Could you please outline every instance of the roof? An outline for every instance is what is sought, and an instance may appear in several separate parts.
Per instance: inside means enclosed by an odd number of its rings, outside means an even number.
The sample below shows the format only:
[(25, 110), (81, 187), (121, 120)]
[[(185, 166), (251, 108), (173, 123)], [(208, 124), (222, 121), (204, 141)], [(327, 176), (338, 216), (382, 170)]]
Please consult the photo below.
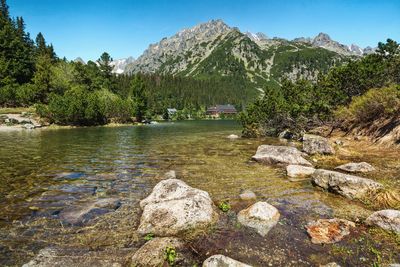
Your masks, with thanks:
[(209, 112), (228, 112), (226, 111), (233, 112), (237, 112), (236, 108), (232, 105), (228, 104), (226, 105), (218, 105), (210, 107), (206, 110)]

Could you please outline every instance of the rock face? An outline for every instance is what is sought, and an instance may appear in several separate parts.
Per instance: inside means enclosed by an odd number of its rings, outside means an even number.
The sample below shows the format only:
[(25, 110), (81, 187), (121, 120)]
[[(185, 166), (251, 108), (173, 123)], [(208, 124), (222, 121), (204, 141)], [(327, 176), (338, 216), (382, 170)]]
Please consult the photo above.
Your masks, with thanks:
[(156, 238), (145, 243), (134, 255), (131, 260), (131, 265), (136, 267), (159, 266), (168, 266), (166, 262), (164, 257), (166, 248), (170, 247), (174, 248), (177, 253), (177, 256), (174, 263), (184, 266), (191, 266), (190, 261), (192, 255), (189, 250), (184, 247), (186, 247), (185, 243), (181, 240), (177, 238), (169, 237), (165, 237), (163, 238)]
[(400, 211), (398, 210), (381, 210), (376, 212), (375, 212), (367, 218), (366, 223), (369, 225), (374, 225), (386, 230), (391, 231), (393, 231), (397, 233), (400, 233)]
[(249, 265), (245, 264), (223, 255), (214, 255), (208, 258), (204, 261), (202, 266), (205, 267), (252, 267)]
[(265, 145), (262, 145), (258, 147), (256, 154), (251, 158), (255, 161), (267, 164), (288, 164), (297, 165), (312, 166), (310, 162), (303, 158), (303, 154), (297, 149), (293, 147)]
[(311, 167), (309, 167), (298, 165), (288, 165), (286, 168), (287, 173), (288, 177), (293, 178), (289, 180), (297, 180), (299, 177), (300, 179), (311, 175), (315, 172), (315, 169)]
[(204, 191), (190, 187), (182, 181), (177, 179), (168, 179), (162, 181), (155, 186), (151, 194), (140, 202), (143, 212), (138, 230), (140, 234), (152, 233), (158, 236), (174, 236), (191, 230), (202, 229), (206, 228), (213, 224), (218, 218), (214, 205), (208, 193)]
[(249, 190), (244, 190), (240, 195), (240, 199), (245, 201), (249, 201), (254, 200), (257, 198), (255, 193)]
[(338, 219), (320, 219), (316, 221), (308, 223), (306, 227), (307, 231), (311, 238), (311, 242), (315, 244), (322, 244), (335, 243), (341, 241), (346, 235), (350, 234), (351, 227), (355, 227), (355, 224), (353, 222), (341, 219)]
[(349, 163), (341, 165), (335, 168), (335, 169), (353, 173), (358, 172), (366, 173), (367, 172), (375, 171), (375, 168), (371, 165), (365, 162), (361, 162), (359, 163)]
[(316, 154), (333, 154), (336, 152), (335, 151), (329, 143), (327, 139), (323, 137), (315, 135), (305, 134), (303, 137), (303, 151), (311, 155)]
[(348, 198), (353, 199), (359, 199), (366, 195), (368, 192), (372, 192), (377, 190), (383, 188), (383, 185), (374, 181), (370, 179), (360, 177), (341, 173), (333, 171), (318, 169), (313, 173), (312, 180), (313, 184), (322, 188), (333, 192), (341, 195)]
[(271, 205), (266, 202), (257, 202), (248, 208), (243, 210), (238, 213), (238, 221), (243, 225), (255, 229), (260, 235), (264, 236), (276, 225), (278, 221), (280, 216), (279, 211), (275, 207)]

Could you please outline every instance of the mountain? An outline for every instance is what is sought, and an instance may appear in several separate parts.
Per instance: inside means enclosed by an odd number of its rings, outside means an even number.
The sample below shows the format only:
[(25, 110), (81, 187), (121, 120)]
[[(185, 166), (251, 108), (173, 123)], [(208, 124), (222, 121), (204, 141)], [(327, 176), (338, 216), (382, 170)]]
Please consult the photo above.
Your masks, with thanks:
[(312, 38), (303, 38), (305, 37), (296, 38), (292, 41), (299, 42), (309, 44), (315, 47), (320, 47), (337, 53), (342, 55), (349, 56), (361, 56), (368, 53), (373, 52), (372, 48), (368, 47), (364, 49), (360, 48), (358, 45), (354, 44), (347, 46), (331, 39), (329, 35), (325, 33), (319, 33), (316, 37)]
[(332, 66), (340, 63), (349, 56), (329, 49), (328, 42), (333, 44), (328, 35), (315, 38), (309, 44), (308, 39), (291, 41), (280, 38), (269, 38), (263, 33), (242, 33), (237, 28), (228, 26), (221, 20), (212, 20), (206, 23), (200, 24), (192, 28), (185, 29), (168, 38), (163, 38), (160, 42), (150, 45), (146, 51), (136, 60), (126, 66), (125, 71), (129, 73), (141, 73), (170, 75), (200, 79), (206, 79), (220, 77), (232, 77), (251, 84), (253, 88), (261, 88), (268, 84), (272, 86), (279, 86), (284, 77), (291, 80), (302, 78), (316, 80), (319, 73), (325, 72)]
[(120, 74), (124, 73), (127, 66), (128, 65), (134, 62), (135, 59), (133, 57), (129, 57), (129, 58), (120, 59), (116, 60), (113, 60), (111, 63), (112, 68), (113, 66), (113, 73)]

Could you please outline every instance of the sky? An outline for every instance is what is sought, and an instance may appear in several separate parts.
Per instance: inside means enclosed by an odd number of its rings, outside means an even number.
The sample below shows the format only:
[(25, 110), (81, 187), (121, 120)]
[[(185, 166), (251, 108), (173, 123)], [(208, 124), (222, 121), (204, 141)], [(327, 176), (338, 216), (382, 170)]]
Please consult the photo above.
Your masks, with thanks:
[(364, 47), (368, 46), (375, 47), (379, 41), (385, 41), (388, 37), (400, 42), (400, 0), (261, 0), (8, 0), (11, 16), (23, 16), (28, 30), (34, 38), (38, 32), (42, 32), (48, 42), (53, 44), (57, 55), (72, 60), (78, 57), (94, 60), (106, 51), (115, 59), (131, 56), (138, 58), (148, 46), (185, 28), (189, 28), (212, 19), (221, 19), (230, 26), (237, 27), (242, 31), (262, 32), (271, 37), (280, 37), (288, 39), (299, 37), (312, 37), (321, 32), (328, 33), (332, 39), (348, 45), (354, 43)]

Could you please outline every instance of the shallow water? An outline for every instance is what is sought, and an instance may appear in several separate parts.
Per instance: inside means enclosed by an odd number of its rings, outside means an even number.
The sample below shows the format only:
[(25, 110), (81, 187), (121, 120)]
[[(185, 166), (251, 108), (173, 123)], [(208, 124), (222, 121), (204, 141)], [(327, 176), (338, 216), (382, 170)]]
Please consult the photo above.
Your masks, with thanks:
[[(234, 253), (238, 258), (258, 266), (269, 264), (285, 266), (307, 266), (326, 261), (325, 255), (335, 248), (329, 247), (325, 248), (310, 244), (303, 226), (312, 219), (337, 216), (350, 219), (365, 218), (371, 211), (363, 205), (313, 188), (310, 182), (289, 182), (283, 169), (254, 163), (250, 159), (260, 144), (282, 144), (278, 139), (246, 139), (230, 140), (225, 137), (230, 134), (240, 134), (240, 127), (235, 121), (188, 121), (141, 126), (102, 127), (14, 132), (0, 133), (0, 204), (0, 265), (13, 265), (26, 262), (41, 248), (59, 244), (61, 232), (57, 232), (58, 216), (63, 209), (95, 199), (110, 197), (121, 199), (122, 207), (134, 206), (136, 202), (146, 196), (165, 171), (176, 170), (179, 177), (192, 186), (208, 191), (216, 203), (222, 200), (230, 200), (235, 212), (249, 204), (238, 201), (241, 190), (249, 189), (255, 192), (259, 200), (265, 200), (276, 206), (282, 214), (281, 224), (274, 228), (269, 237), (273, 243), (250, 234), (250, 238), (240, 230), (232, 229), (234, 222), (226, 218), (227, 222), (206, 241), (198, 240), (194, 242), (200, 252), (206, 248), (216, 252), (222, 246), (225, 254)], [(345, 264), (362, 266), (375, 261), (375, 255), (362, 250), (355, 256), (344, 258), (340, 253), (330, 258)], [(127, 248), (135, 242), (116, 234), (112, 243), (103, 244), (99, 240), (91, 242), (105, 247), (119, 244)], [(278, 255), (270, 258), (260, 252), (266, 248)], [(392, 244), (383, 245), (382, 250), (393, 250)], [(70, 227), (81, 233), (84, 226)], [(72, 241), (76, 239), (76, 232), (69, 232)], [(318, 163), (328, 167), (329, 160), (322, 161)], [(134, 225), (140, 219), (137, 215), (132, 220)], [(355, 246), (349, 241), (347, 250)], [(255, 253), (245, 253), (244, 248)]]

